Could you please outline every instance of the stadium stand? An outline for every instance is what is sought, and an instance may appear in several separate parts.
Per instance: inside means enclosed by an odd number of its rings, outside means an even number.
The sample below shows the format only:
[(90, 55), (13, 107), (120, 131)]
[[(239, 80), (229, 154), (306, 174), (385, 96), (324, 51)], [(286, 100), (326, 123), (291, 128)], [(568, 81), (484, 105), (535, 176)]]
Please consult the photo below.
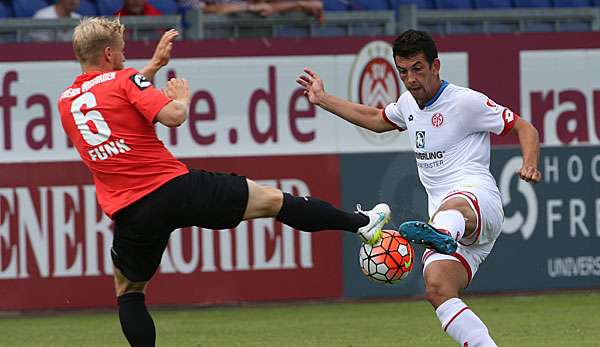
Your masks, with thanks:
[(98, 15), (98, 8), (97, 8), (95, 3), (94, 3), (90, 0), (80, 0), (80, 4), (78, 9), (75, 11), (83, 16), (94, 16)]
[(392, 1), (386, 0), (352, 0), (351, 10), (392, 10), (393, 8)]
[(147, 2), (158, 9), (160, 12), (166, 15), (172, 14), (176, 14), (178, 11), (178, 6), (175, 0), (148, 0)]
[(474, 8), (479, 8), (477, 9), (484, 8), (513, 8), (513, 5), (511, 0), (473, 0)]
[(96, 0), (99, 12), (99, 15), (106, 16), (110, 16), (112, 15), (120, 9), (123, 5), (123, 1), (121, 0)]
[(552, 1), (553, 0), (514, 0), (515, 4), (515, 7), (520, 8), (549, 8), (553, 6)]
[(405, 5), (414, 5), (419, 9), (436, 9), (435, 0), (396, 0), (394, 6), (396, 9), (400, 6)]
[(4, 3), (0, 2), (0, 18), (3, 18), (12, 17), (12, 15), (9, 9)]
[(323, 0), (324, 10), (327, 11), (349, 11), (350, 9), (350, 2), (347, 0)]
[(554, 6), (557, 7), (588, 7), (592, 6), (592, 3), (588, 0), (555, 0), (554, 2)]
[(44, 0), (12, 0), (12, 7), (13, 13), (15, 17), (31, 17), (39, 10), (49, 5)]
[[(182, 13), (175, 0), (147, 0), (165, 14), (176, 16), (179, 12), (180, 27), (185, 27), (184, 39), (261, 37), (354, 36), (392, 34), (415, 27), (439, 34), (495, 33), (504, 32), (535, 32), (600, 30), (600, 9), (592, 6), (600, 6), (600, 0), (323, 0), (324, 9), (327, 13), (326, 21), (322, 24), (300, 13), (293, 15), (287, 14), (265, 18), (248, 15), (231, 16), (202, 14), (197, 9)], [(0, 32), (0, 40), (7, 41), (6, 37), (14, 37), (18, 42), (27, 30), (43, 28), (50, 30), (64, 29), (67, 22), (30, 23), (28, 18), (39, 9), (57, 0), (0, 0)], [(86, 16), (99, 15), (113, 15), (123, 4), (123, 0), (81, 0), (81, 5), (77, 12)], [(134, 20), (131, 25), (149, 28), (149, 23)], [(162, 29), (168, 25), (153, 21)]]
[(470, 0), (437, 0), (436, 3), (436, 7), (439, 9), (471, 9), (472, 5)]

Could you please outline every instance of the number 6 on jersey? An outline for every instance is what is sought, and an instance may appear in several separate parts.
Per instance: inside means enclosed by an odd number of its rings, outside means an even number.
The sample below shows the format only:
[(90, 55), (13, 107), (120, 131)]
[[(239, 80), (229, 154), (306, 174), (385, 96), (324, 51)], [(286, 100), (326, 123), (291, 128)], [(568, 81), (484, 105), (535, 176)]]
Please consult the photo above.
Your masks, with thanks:
[[(111, 131), (103, 117), (99, 111), (93, 110), (89, 111), (84, 114), (81, 110), (83, 106), (90, 108), (97, 106), (97, 102), (94, 94), (90, 92), (86, 92), (73, 101), (71, 107), (71, 112), (74, 118), (76, 125), (85, 141), (90, 145), (95, 146), (100, 144), (108, 140), (111, 134)], [(92, 125), (94, 129), (91, 128)]]

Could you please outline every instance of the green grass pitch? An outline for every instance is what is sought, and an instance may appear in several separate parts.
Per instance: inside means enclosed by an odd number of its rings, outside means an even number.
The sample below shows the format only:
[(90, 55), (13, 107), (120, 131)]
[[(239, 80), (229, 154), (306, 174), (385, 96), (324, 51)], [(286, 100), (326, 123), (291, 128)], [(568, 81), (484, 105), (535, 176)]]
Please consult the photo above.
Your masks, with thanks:
[[(368, 346), (457, 346), (442, 331), (431, 307), (424, 301), (358, 301), (354, 302), (262, 305), (253, 306), (179, 309), (151, 309), (157, 328), (157, 346)], [(467, 297), (465, 301), (486, 323), (499, 346), (598, 346), (600, 342), (600, 291), (591, 291), (516, 297), (501, 296)], [(125, 346), (126, 342), (121, 333), (116, 312), (67, 313), (18, 316), (0, 316), (0, 345), (5, 347), (14, 346)]]

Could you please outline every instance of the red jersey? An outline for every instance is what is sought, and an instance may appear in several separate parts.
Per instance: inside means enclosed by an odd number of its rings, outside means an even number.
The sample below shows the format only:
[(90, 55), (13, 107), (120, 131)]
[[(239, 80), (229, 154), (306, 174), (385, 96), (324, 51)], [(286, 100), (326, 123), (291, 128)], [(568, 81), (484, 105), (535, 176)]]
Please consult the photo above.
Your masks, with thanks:
[[(143, 11), (141, 15), (148, 16), (159, 16), (163, 14), (155, 7), (147, 3), (145, 3), (143, 9)], [(128, 11), (126, 7), (123, 7), (115, 13), (115, 16), (125, 16), (134, 15)]]
[(103, 73), (89, 73), (78, 76), (70, 87), (63, 92), (58, 103), (62, 126), (78, 151), (80, 156), (93, 175), (99, 204), (107, 215), (112, 218), (114, 213), (153, 191), (168, 181), (189, 171), (187, 167), (172, 155), (157, 136), (154, 126), (154, 120), (159, 111), (172, 100), (156, 88), (142, 75), (134, 69), (128, 69)]

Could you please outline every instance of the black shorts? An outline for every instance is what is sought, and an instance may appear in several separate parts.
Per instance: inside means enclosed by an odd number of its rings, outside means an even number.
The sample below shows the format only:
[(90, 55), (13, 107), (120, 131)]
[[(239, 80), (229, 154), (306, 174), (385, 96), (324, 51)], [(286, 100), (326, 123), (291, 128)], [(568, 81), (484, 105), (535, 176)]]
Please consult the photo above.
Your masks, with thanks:
[(158, 267), (172, 231), (178, 228), (196, 226), (212, 229), (224, 229), (233, 228), (241, 222), (248, 202), (248, 186), (245, 177), (232, 174), (212, 173), (213, 172), (191, 170), (189, 173), (176, 177), (134, 203), (117, 212), (114, 217), (115, 224), (112, 251), (112, 261), (128, 280), (135, 282), (149, 281)]

